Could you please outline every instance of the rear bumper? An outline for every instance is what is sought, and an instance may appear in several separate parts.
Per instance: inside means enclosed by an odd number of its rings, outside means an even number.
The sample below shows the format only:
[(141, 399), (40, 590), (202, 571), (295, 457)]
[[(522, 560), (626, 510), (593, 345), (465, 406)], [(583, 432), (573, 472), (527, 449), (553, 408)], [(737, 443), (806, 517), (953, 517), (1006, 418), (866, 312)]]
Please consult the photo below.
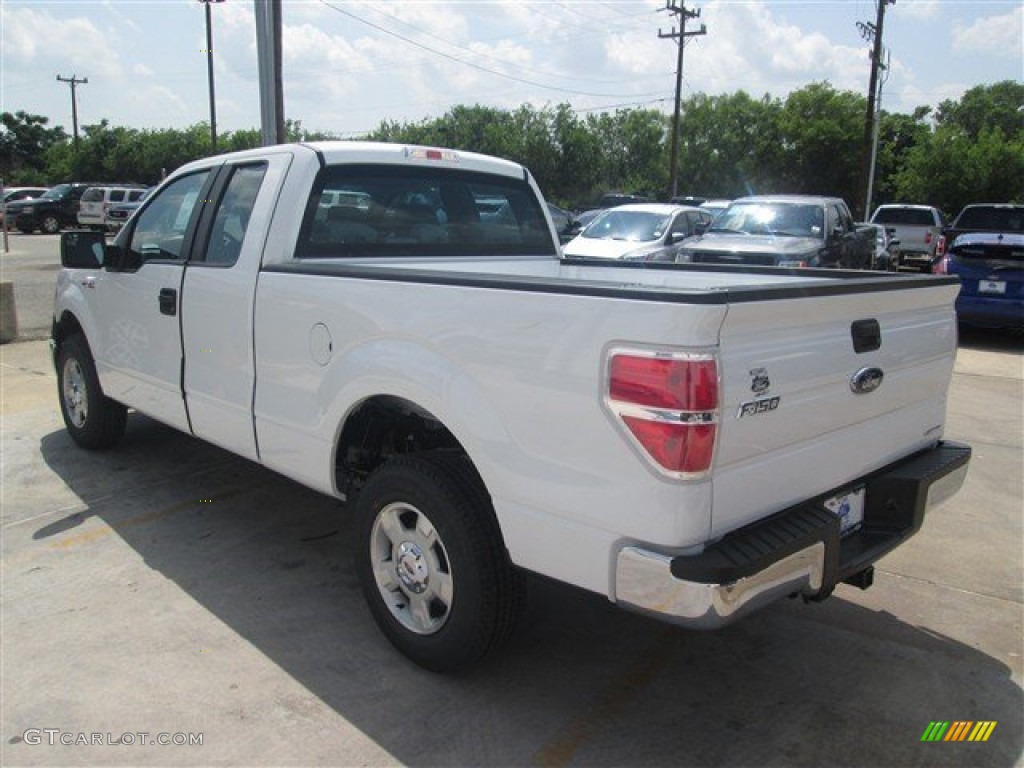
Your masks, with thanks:
[(968, 324), (993, 328), (1007, 328), (1020, 329), (1024, 328), (1024, 299), (1009, 297), (984, 297), (976, 295), (965, 295), (962, 291), (956, 301), (956, 311), (959, 320)]
[(927, 511), (956, 493), (964, 482), (971, 454), (969, 446), (945, 442), (850, 483), (849, 488), (863, 485), (866, 489), (863, 527), (841, 539), (839, 518), (821, 504), (843, 488), (788, 509), (733, 532), (695, 556), (672, 556), (633, 546), (624, 547), (618, 554), (616, 565), (616, 603), (685, 627), (711, 629), (723, 626), (785, 595), (798, 594), (821, 599), (828, 596), (838, 582), (855, 577), (920, 529)]

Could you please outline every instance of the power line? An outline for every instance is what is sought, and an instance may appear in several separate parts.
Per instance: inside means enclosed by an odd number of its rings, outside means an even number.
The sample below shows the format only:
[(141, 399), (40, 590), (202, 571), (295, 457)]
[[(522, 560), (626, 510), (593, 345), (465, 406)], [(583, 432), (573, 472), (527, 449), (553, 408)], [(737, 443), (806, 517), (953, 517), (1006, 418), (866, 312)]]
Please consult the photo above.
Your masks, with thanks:
[(589, 92), (549, 85), (529, 80), (488, 68), (478, 64), (464, 60), (433, 48), (346, 11), (324, 0), (319, 0), (322, 4), (331, 9), (392, 37), (453, 62), (499, 77), (532, 86), (558, 92), (603, 98), (616, 98), (629, 97), (634, 94), (613, 94)]

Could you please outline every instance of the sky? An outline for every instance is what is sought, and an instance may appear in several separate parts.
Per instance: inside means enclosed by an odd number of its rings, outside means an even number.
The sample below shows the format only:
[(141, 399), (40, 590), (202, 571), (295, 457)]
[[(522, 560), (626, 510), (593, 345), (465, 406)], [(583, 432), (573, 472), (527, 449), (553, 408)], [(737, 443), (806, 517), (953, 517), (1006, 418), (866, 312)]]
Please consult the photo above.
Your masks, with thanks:
[[(665, 10), (666, 0), (282, 0), (284, 113), (307, 128), (352, 138), (377, 128), (382, 121), (413, 122), (439, 117), (458, 104), (514, 109), (525, 103), (538, 108), (567, 103), (580, 115), (631, 107), (672, 110), (675, 83), (676, 43), (660, 36), (678, 29), (678, 18)], [(0, 0), (0, 110), (44, 115), (71, 133), (71, 88), (56, 77), (89, 79), (76, 89), (80, 127), (107, 119), (111, 125), (142, 129), (181, 128), (209, 120), (205, 16), (200, 0)], [(861, 36), (857, 23), (876, 20), (876, 0), (686, 0), (686, 7), (701, 11), (686, 29), (706, 28), (706, 34), (688, 38), (684, 53), (682, 93), (771, 95), (780, 98), (813, 82), (829, 81), (835, 88), (867, 94), (871, 47)], [(1024, 78), (1024, 0), (898, 0), (887, 6), (882, 39), (890, 57), (881, 102), (887, 112), (906, 112), (960, 97), (969, 87)], [(212, 6), (215, 90), (218, 132), (260, 127), (254, 0), (226, 0)]]

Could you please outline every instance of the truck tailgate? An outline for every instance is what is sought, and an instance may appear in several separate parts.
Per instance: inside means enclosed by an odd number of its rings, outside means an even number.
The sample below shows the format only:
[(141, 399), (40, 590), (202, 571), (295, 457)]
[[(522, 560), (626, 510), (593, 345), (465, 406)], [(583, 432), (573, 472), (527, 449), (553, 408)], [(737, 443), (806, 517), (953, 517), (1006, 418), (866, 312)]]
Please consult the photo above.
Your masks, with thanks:
[(952, 306), (958, 286), (943, 284), (902, 290), (731, 303), (720, 335), (723, 400), (713, 480), (712, 538), (802, 500), (825, 493), (938, 440), (943, 434), (947, 391), (956, 351), (956, 321)]

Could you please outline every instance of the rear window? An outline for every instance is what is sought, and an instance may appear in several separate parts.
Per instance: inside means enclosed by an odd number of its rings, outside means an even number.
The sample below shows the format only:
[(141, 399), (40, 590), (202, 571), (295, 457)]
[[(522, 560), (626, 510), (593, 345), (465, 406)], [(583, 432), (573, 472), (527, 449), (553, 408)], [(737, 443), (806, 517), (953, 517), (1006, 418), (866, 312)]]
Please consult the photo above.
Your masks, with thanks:
[(1024, 232), (1024, 207), (991, 207), (979, 206), (966, 208), (961, 212), (956, 221), (955, 228), (962, 229), (988, 230), (995, 232)]
[(872, 221), (876, 223), (888, 225), (933, 226), (938, 226), (931, 211), (920, 209), (884, 208), (877, 211)]
[(525, 180), (449, 169), (393, 166), (345, 165), (327, 167), (319, 175), (307, 206), (297, 250), (298, 256), (311, 258), (342, 257), (528, 255), (556, 255), (554, 243), (538, 199)]
[(104, 191), (103, 188), (87, 188), (81, 198), (81, 202), (97, 202), (103, 200)]

